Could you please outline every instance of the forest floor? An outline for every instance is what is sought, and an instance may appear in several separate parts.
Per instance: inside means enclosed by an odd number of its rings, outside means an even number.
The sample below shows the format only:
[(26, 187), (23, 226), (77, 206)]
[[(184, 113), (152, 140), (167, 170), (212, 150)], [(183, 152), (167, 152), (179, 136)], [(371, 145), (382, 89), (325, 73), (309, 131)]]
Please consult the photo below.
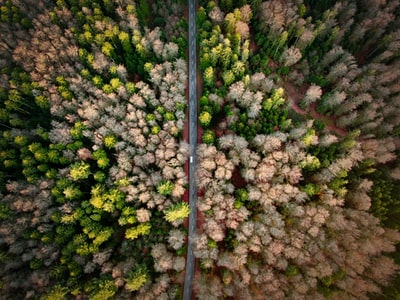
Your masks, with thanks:
[(304, 84), (301, 88), (296, 87), (293, 83), (283, 80), (284, 84), (283, 84), (286, 94), (287, 92), (289, 103), (289, 107), (299, 114), (304, 116), (308, 116), (314, 119), (322, 121), (325, 125), (327, 130), (332, 132), (336, 132), (338, 135), (342, 137), (346, 135), (347, 131), (343, 129), (336, 126), (335, 121), (335, 117), (331, 116), (327, 116), (319, 114), (316, 110), (317, 105), (314, 102), (312, 105), (308, 106), (306, 110), (304, 110), (299, 106), (299, 102), (304, 98), (304, 95), (308, 88), (308, 86)]

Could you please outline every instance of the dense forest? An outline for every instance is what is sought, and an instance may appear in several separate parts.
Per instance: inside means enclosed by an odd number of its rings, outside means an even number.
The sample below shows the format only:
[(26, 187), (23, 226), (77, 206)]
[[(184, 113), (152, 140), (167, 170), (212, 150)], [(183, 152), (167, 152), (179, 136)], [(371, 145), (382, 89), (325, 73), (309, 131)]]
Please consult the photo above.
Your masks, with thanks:
[[(400, 0), (249, 0), (198, 1), (197, 13), (199, 134), (197, 183), (199, 191), (197, 233), (193, 238), (197, 263), (194, 281), (195, 299), (400, 299)], [(187, 97), (188, 58), (187, 0), (0, 0), (0, 299), (33, 299), (48, 300), (71, 299), (182, 299), (187, 247), (187, 220), (190, 210), (185, 196), (188, 188)]]

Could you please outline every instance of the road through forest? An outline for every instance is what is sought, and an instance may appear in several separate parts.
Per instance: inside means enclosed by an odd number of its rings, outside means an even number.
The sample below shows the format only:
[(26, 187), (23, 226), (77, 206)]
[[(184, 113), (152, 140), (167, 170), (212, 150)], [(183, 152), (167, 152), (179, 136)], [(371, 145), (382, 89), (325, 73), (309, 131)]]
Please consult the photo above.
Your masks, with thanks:
[(189, 143), (190, 147), (189, 170), (189, 200), (190, 212), (188, 224), (188, 236), (187, 253), (185, 277), (183, 295), (183, 300), (190, 300), (192, 297), (192, 289), (195, 265), (195, 259), (193, 253), (193, 238), (196, 231), (197, 213), (196, 203), (197, 197), (196, 174), (196, 167), (197, 157), (196, 153), (197, 147), (197, 61), (196, 38), (196, 0), (189, 0), (189, 52), (189, 101), (188, 106), (189, 114)]

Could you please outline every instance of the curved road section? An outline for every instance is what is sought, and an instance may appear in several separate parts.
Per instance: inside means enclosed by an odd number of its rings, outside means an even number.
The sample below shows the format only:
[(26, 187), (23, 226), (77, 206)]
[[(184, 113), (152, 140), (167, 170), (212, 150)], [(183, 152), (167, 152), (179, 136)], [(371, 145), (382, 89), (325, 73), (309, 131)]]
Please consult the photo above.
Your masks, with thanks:
[(196, 203), (197, 197), (196, 175), (197, 159), (196, 151), (197, 147), (197, 64), (196, 41), (196, 0), (189, 0), (189, 103), (188, 107), (189, 111), (189, 139), (190, 149), (189, 172), (189, 203), (190, 209), (188, 235), (187, 257), (186, 264), (185, 278), (183, 296), (183, 300), (190, 300), (192, 297), (192, 287), (194, 274), (195, 260), (193, 252), (193, 239), (196, 231), (197, 213)]

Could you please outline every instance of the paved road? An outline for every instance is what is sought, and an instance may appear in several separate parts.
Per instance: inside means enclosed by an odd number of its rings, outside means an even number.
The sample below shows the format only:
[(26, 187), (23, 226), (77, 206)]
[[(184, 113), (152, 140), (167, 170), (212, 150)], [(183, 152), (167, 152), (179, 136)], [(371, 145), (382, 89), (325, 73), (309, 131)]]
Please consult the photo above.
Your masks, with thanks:
[(190, 300), (192, 297), (192, 287), (194, 274), (195, 262), (193, 251), (193, 238), (196, 231), (197, 213), (196, 203), (197, 197), (196, 172), (196, 167), (197, 157), (196, 153), (197, 145), (197, 70), (196, 35), (196, 0), (189, 0), (189, 103), (188, 107), (189, 111), (189, 139), (190, 149), (189, 172), (189, 201), (190, 209), (188, 235), (188, 242), (186, 268), (183, 296), (183, 300)]

